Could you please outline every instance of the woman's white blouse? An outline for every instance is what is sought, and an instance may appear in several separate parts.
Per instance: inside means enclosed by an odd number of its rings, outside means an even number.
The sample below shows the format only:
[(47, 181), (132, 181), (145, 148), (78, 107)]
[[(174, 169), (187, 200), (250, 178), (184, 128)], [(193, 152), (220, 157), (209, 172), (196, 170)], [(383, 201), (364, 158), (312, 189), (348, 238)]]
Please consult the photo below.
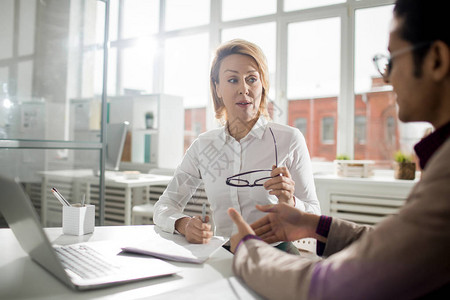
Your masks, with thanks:
[[(299, 130), (288, 126), (268, 122), (264, 117), (260, 117), (250, 132), (239, 142), (229, 135), (225, 126), (202, 134), (195, 140), (187, 151), (181, 163), (177, 168), (171, 181), (155, 205), (154, 218), (154, 223), (165, 231), (173, 233), (176, 220), (186, 216), (183, 211), (187, 203), (202, 182), (209, 202), (215, 227), (214, 234), (227, 237), (237, 232), (236, 227), (227, 214), (227, 208), (234, 207), (249, 224), (261, 218), (266, 214), (256, 209), (255, 205), (275, 204), (279, 201), (276, 196), (272, 195), (261, 186), (251, 187), (234, 187), (226, 184), (226, 179), (236, 174), (248, 171), (264, 169), (269, 171), (275, 163), (275, 152), (274, 143), (269, 127), (272, 129), (276, 140), (278, 156), (278, 166), (287, 166), (295, 183), (295, 197), (296, 207), (304, 211), (320, 215), (320, 208), (316, 193), (309, 154), (304, 137)], [(270, 171), (262, 173), (250, 174), (247, 178), (252, 184), (255, 179), (270, 176)]]

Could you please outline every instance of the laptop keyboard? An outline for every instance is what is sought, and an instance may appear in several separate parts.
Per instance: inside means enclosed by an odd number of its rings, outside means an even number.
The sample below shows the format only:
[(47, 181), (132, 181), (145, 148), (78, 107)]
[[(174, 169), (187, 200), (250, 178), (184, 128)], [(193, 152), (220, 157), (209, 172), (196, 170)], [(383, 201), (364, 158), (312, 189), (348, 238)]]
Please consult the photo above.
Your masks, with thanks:
[(115, 274), (119, 269), (119, 267), (107, 261), (105, 257), (92, 248), (86, 245), (68, 245), (70, 246), (55, 247), (57, 254), (65, 268), (70, 270), (84, 279), (89, 279), (102, 277)]

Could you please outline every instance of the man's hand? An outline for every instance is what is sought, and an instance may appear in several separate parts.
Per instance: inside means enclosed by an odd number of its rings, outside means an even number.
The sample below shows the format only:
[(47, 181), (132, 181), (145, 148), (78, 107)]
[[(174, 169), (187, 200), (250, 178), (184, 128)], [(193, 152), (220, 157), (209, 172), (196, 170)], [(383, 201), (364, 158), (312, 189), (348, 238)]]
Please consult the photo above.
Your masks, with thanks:
[(205, 224), (203, 223), (200, 216), (196, 216), (192, 218), (187, 217), (179, 219), (175, 222), (175, 227), (179, 232), (185, 236), (187, 241), (191, 243), (198, 244), (204, 244), (208, 243), (213, 235), (210, 224), (206, 224), (209, 222), (209, 216), (206, 216)]
[(281, 203), (276, 205), (265, 205), (263, 206), (257, 205), (256, 208), (264, 212), (268, 212), (268, 214), (255, 222), (251, 226), (259, 237), (267, 243), (272, 243), (282, 241), (293, 241), (303, 238), (312, 237), (317, 238), (317, 234), (315, 232), (319, 220), (319, 216), (303, 212), (285, 203)]
[(295, 190), (295, 183), (292, 179), (289, 170), (285, 167), (280, 167), (272, 166), (271, 179), (267, 180), (264, 184), (264, 189), (269, 190), (269, 194), (277, 196), (279, 203), (286, 203), (292, 206), (295, 206), (294, 194)]
[(232, 220), (237, 226), (238, 230), (238, 233), (234, 235), (230, 238), (230, 250), (233, 254), (234, 253), (237, 245), (241, 239), (245, 236), (249, 234), (255, 234), (255, 233), (249, 224), (245, 222), (241, 215), (233, 208), (229, 208), (228, 210), (228, 214)]

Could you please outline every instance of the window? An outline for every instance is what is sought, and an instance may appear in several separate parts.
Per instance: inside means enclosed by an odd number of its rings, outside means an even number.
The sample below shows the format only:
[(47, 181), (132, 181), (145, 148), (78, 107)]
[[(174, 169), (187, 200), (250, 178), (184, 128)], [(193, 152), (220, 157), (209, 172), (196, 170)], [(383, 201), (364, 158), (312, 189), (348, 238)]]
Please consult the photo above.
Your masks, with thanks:
[[(206, 107), (209, 93), (209, 69), (208, 34), (198, 34), (167, 39), (165, 43), (164, 82), (164, 87), (163, 92), (169, 94), (182, 96), (185, 108), (200, 107)], [(184, 50), (180, 52), (180, 46)]]
[(323, 6), (341, 3), (345, 2), (347, 0), (285, 0), (284, 3), (285, 7), (284, 8), (285, 11), (290, 11), (294, 10), (305, 9)]
[(147, 36), (154, 34), (158, 32), (159, 16), (159, 0), (122, 0), (123, 6), (123, 29), (122, 38), (133, 38)]
[(391, 145), (395, 144), (396, 129), (395, 118), (395, 117), (390, 116), (392, 117), (387, 117), (385, 121), (385, 135), (384, 140), (386, 144), (390, 144)]
[[(335, 129), (334, 121), (337, 116), (337, 105), (340, 88), (340, 22), (339, 18), (329, 18), (318, 20), (292, 23), (288, 25), (287, 81), (288, 113), (288, 124), (293, 125), (293, 120), (298, 117), (310, 116), (310, 131), (305, 136), (308, 147), (312, 160), (331, 161), (336, 157)], [(324, 143), (327, 147), (321, 147)]]
[(201, 25), (205, 25), (209, 23), (210, 7), (210, 0), (197, 0), (193, 1), (179, 0), (166, 0), (166, 30), (173, 30), (186, 28)]
[(294, 23), (288, 25), (288, 85), (287, 87), (288, 99), (303, 98), (320, 97), (332, 95), (336, 97), (339, 93), (339, 85), (340, 55), (339, 47), (340, 41), (340, 20), (336, 18)]
[(294, 126), (301, 131), (305, 138), (306, 138), (307, 134), (307, 119), (305, 118), (296, 118), (294, 122)]
[(127, 94), (127, 91), (137, 91), (150, 93), (154, 90), (153, 85), (153, 66), (156, 49), (157, 46), (153, 40), (142, 39), (137, 42), (137, 44), (131, 47), (125, 48), (121, 51), (122, 57), (122, 61), (121, 68), (122, 72), (121, 76), (122, 94)]
[(275, 0), (248, 0), (244, 1), (238, 0), (222, 0), (222, 20), (225, 21), (235, 20), (254, 17), (267, 15), (276, 13), (277, 1)]
[[(393, 0), (348, 1), (342, 0), (221, 0), (202, 0), (187, 2), (183, 0), (110, 0), (110, 12), (108, 78), (108, 96), (120, 96), (131, 93), (164, 93), (183, 96), (185, 148), (201, 133), (216, 126), (209, 90), (209, 70), (212, 53), (221, 42), (236, 38), (246, 39), (260, 46), (268, 58), (270, 87), (269, 93), (275, 121), (300, 128), (306, 139), (312, 160), (331, 161), (335, 159), (337, 152), (359, 159), (373, 159), (379, 161), (378, 167), (390, 167), (391, 152), (398, 148), (410, 148), (424, 132), (424, 127), (415, 127), (398, 121), (394, 94), (391, 87), (382, 83), (372, 64), (372, 55), (386, 50)], [(104, 65), (95, 58), (103, 56), (99, 47), (102, 32), (96, 34), (84, 36), (85, 52), (79, 57), (84, 63), (83, 69), (77, 71), (80, 86), (73, 90), (79, 97), (101, 92), (101, 82), (93, 81), (92, 68), (99, 73)], [(15, 77), (14, 82), (7, 87), (11, 91), (19, 88), (25, 94), (33, 92), (33, 84), (26, 83), (34, 78), (26, 75), (33, 72), (35, 65), (24, 61), (12, 67), (2, 57), (12, 51), (11, 43), (0, 43), (0, 79)], [(2, 6), (0, 22), (3, 28), (10, 28), (13, 23), (13, 1), (5, 1)], [(26, 57), (34, 45), (20, 42), (23, 46), (18, 53)], [(89, 19), (100, 31), (103, 20), (101, 14)], [(17, 33), (3, 30), (2, 41), (12, 40)], [(20, 13), (32, 17), (37, 14), (21, 1), (21, 9), (31, 11)], [(21, 24), (21, 35), (28, 34), (27, 23)], [(389, 141), (380, 146), (379, 140)], [(338, 112), (346, 115), (338, 118)]]
[(367, 119), (366, 116), (355, 116), (355, 144), (362, 145), (366, 143), (366, 123)]
[[(401, 150), (412, 153), (414, 144), (420, 140), (427, 126), (415, 124), (403, 124), (398, 128), (397, 124), (401, 123), (398, 119), (394, 93), (391, 86), (383, 81), (373, 65), (372, 58), (376, 53), (387, 53), (389, 27), (392, 17), (393, 5), (387, 5), (373, 8), (357, 9), (355, 13), (355, 84), (354, 88), (355, 100), (355, 127), (354, 154), (355, 158), (375, 160), (379, 168), (391, 168), (391, 162), (395, 151)], [(358, 115), (366, 115), (364, 127), (367, 134), (364, 139), (364, 148), (359, 137), (361, 133), (362, 121)]]
[(324, 144), (334, 144), (335, 140), (335, 118), (333, 117), (324, 117), (323, 119), (322, 117), (321, 134), (321, 143)]

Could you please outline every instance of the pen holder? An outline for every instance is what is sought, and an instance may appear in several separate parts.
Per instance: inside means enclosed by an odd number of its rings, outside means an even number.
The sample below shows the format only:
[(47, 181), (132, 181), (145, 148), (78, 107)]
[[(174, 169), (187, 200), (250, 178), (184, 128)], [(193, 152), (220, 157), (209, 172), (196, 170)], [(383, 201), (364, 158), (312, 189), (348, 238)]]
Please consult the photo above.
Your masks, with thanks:
[(85, 206), (63, 206), (63, 233), (69, 235), (82, 235), (91, 233), (94, 231), (95, 217), (95, 205), (87, 205)]

